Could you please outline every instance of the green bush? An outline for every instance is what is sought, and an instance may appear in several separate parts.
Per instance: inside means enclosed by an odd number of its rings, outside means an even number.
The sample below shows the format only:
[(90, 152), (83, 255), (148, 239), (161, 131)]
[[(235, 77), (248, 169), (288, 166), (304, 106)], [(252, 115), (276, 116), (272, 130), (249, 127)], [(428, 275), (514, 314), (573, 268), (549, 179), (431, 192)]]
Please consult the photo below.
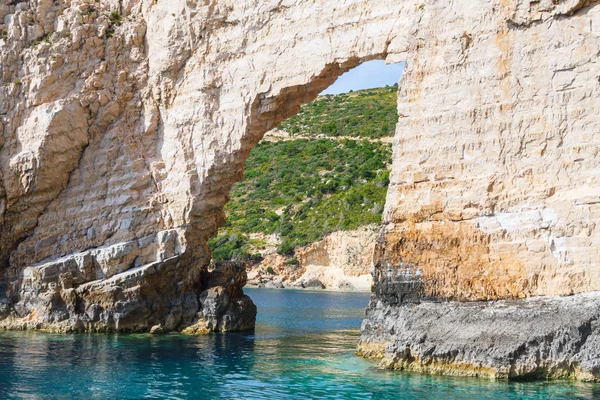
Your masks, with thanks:
[(284, 264), (288, 266), (298, 266), (299, 264), (299, 260), (296, 258), (298, 257), (294, 257), (290, 259), (285, 261)]
[(249, 252), (250, 243), (247, 237), (239, 233), (230, 233), (226, 232), (209, 240), (208, 244), (211, 251), (213, 260), (218, 261), (234, 260), (235, 261), (249, 259), (251, 256)]
[[(325, 119), (327, 113), (333, 113), (350, 124), (359, 124), (359, 132), (344, 132), (343, 136), (355, 136), (357, 139), (299, 139), (276, 142), (263, 141), (252, 150), (246, 163), (245, 181), (235, 184), (231, 190), (229, 203), (224, 207), (228, 220), (218, 236), (210, 240), (209, 245), (216, 259), (231, 259), (235, 257), (252, 257), (254, 243), (246, 235), (251, 233), (278, 234), (281, 240), (277, 253), (292, 257), (296, 247), (313, 243), (332, 231), (355, 229), (366, 224), (380, 223), (389, 181), (387, 166), (391, 163), (391, 144), (364, 140), (363, 133), (372, 129), (374, 135), (380, 133), (375, 126), (365, 126), (362, 116), (358, 115), (352, 107), (345, 109), (330, 109), (330, 104), (346, 105), (350, 100), (360, 99), (374, 103), (385, 101), (380, 99), (393, 94), (394, 111), (397, 86), (388, 88), (357, 92), (352, 95), (323, 96), (313, 103), (306, 105), (309, 110), (320, 110), (321, 114), (311, 111), (311, 120)], [(385, 123), (393, 128), (397, 118), (394, 114), (386, 114)], [(362, 114), (376, 116), (381, 112), (374, 106), (373, 111), (363, 110)]]
[(295, 135), (301, 134), (311, 136), (318, 134), (334, 137), (343, 136), (370, 138), (377, 138), (389, 136), (393, 136), (398, 117), (397, 110), (397, 84), (379, 89), (373, 89), (332, 96), (320, 96), (316, 101), (302, 106), (299, 114), (283, 122), (279, 128)]
[(111, 25), (118, 26), (120, 26), (122, 22), (122, 16), (119, 12), (115, 11), (112, 11), (109, 16), (109, 18)]
[(108, 38), (110, 38), (114, 35), (115, 31), (115, 28), (121, 25), (122, 21), (122, 16), (119, 12), (115, 11), (113, 11), (109, 14), (109, 18), (110, 24), (107, 30), (106, 34)]
[(286, 240), (284, 240), (280, 245), (277, 250), (278, 254), (283, 255), (292, 255), (294, 251), (294, 246), (290, 241)]

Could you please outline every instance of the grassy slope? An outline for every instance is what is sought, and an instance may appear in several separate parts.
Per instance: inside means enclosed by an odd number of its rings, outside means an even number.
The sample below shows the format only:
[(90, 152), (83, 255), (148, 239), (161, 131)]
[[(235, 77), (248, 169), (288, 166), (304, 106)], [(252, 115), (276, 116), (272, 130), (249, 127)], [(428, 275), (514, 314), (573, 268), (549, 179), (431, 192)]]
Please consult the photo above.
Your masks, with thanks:
[[(261, 244), (248, 240), (247, 233), (279, 234), (282, 242), (278, 252), (292, 256), (295, 247), (311, 243), (334, 231), (354, 229), (363, 225), (380, 222), (389, 180), (388, 166), (391, 161), (391, 145), (363, 139), (392, 136), (396, 120), (396, 88), (392, 87), (335, 96), (324, 96), (304, 106), (299, 114), (283, 123), (279, 129), (303, 136), (327, 135), (332, 138), (299, 139), (276, 142), (263, 141), (252, 151), (246, 164), (245, 181), (234, 185), (226, 208), (227, 222), (218, 235), (209, 242), (215, 261), (252, 258), (251, 249)], [(337, 139), (333, 136), (355, 136), (357, 140)]]
[(283, 122), (279, 128), (293, 134), (312, 135), (321, 134), (332, 137), (341, 136), (350, 136), (360, 138), (377, 138), (393, 136), (398, 117), (396, 108), (397, 98), (397, 85), (385, 88), (365, 90), (346, 94), (321, 96), (313, 102), (303, 106), (299, 114)]

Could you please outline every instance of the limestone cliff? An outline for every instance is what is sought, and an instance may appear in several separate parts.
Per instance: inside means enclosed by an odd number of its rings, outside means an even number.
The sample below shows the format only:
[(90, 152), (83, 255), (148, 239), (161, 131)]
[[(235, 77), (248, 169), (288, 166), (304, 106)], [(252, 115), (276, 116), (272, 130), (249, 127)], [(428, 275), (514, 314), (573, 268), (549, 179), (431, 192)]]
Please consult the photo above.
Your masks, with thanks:
[[(600, 9), (594, 0), (459, 0), (454, 2), (371, 0), (313, 2), (308, 0), (201, 1), (197, 0), (35, 0), (27, 1), (1, 0), (0, 11), (0, 317), (4, 326), (69, 330), (148, 330), (157, 324), (171, 330), (200, 325), (198, 331), (249, 327), (253, 309), (238, 287), (245, 279), (236, 272), (230, 281), (209, 277), (207, 240), (223, 221), (222, 209), (231, 185), (239, 179), (248, 153), (264, 133), (295, 112), (347, 70), (368, 59), (407, 60), (407, 68), (399, 89), (399, 119), (394, 145), (394, 162), (382, 233), (375, 254), (376, 282), (391, 285), (402, 298), (462, 301), (491, 300), (600, 291), (598, 153), (599, 96)], [(411, 306), (377, 295), (373, 301), (410, 314)], [(599, 359), (597, 346), (586, 346), (582, 359)], [(598, 377), (599, 367), (581, 363), (587, 377)], [(479, 353), (464, 362), (488, 365)], [(396, 350), (411, 344), (398, 336)], [(557, 360), (541, 352), (538, 359)], [(573, 320), (563, 319), (567, 330)], [(449, 362), (435, 357), (429, 362)]]
[(337, 231), (330, 234), (321, 240), (304, 247), (296, 248), (294, 258), (284, 257), (276, 253), (278, 241), (273, 243), (261, 252), (263, 259), (250, 267), (248, 274), (248, 284), (260, 287), (283, 288), (339, 289), (348, 290), (370, 290), (372, 285), (372, 277), (371, 273), (372, 257), (379, 227), (375, 226), (366, 226), (352, 231)]
[(568, 377), (587, 380), (600, 380), (599, 316), (600, 278), (598, 193), (600, 184), (596, 171), (598, 143), (594, 138), (600, 121), (595, 112), (599, 105), (597, 55), (600, 48), (598, 25), (600, 9), (591, 1), (501, 1), (487, 7), (466, 7), (450, 21), (439, 18), (455, 8), (443, 7), (428, 17), (438, 21), (413, 52), (399, 89), (399, 120), (394, 145), (394, 161), (381, 234), (375, 252), (375, 292), (367, 312), (359, 353), (381, 359), (386, 367), (446, 374), (500, 377)]
[(249, 151), (267, 131), (298, 111), (299, 105), (310, 100), (345, 71), (367, 59), (387, 57), (394, 25), (404, 7), (393, 2), (344, 4), (310, 4), (300, 1), (219, 1), (37, 1), (19, 2), (3, 0), (1, 8), (0, 69), (0, 115), (2, 119), (0, 214), (3, 223), (0, 232), (0, 315), (3, 326), (71, 330), (147, 330), (157, 325), (180, 330), (205, 318), (202, 300), (211, 280), (206, 277), (210, 257), (206, 243), (223, 221), (222, 209), (231, 185), (240, 178)]

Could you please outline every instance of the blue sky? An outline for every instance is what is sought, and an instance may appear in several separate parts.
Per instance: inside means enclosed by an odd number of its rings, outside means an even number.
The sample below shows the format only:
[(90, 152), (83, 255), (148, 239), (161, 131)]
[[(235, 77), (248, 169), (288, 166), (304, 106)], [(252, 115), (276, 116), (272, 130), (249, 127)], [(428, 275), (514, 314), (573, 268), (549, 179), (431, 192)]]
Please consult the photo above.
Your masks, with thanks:
[(386, 65), (384, 61), (380, 60), (377, 60), (364, 63), (342, 75), (336, 82), (320, 94), (333, 94), (346, 93), (352, 90), (357, 90), (381, 87), (388, 85), (392, 85), (399, 82), (404, 67), (404, 63)]

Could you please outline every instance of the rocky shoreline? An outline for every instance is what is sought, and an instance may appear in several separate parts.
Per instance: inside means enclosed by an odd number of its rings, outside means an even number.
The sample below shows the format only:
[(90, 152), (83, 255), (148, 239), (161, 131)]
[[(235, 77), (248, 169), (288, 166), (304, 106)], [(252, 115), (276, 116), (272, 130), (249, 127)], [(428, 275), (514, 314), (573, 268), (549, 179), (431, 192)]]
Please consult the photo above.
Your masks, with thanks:
[[(277, 253), (278, 239), (272, 235), (265, 249), (258, 250), (263, 258), (255, 264), (248, 263), (248, 284), (254, 287), (278, 288), (350, 290), (359, 290), (366, 291), (371, 290), (373, 281), (371, 272), (372, 258), (379, 227), (375, 225), (368, 225), (357, 229), (348, 231), (336, 231), (329, 234), (322, 239), (307, 246), (296, 248), (294, 256), (283, 256)], [(268, 239), (262, 235), (261, 239)]]
[[(39, 266), (22, 285), (28, 290), (21, 292), (15, 303), (6, 302), (5, 316), (0, 321), (0, 330), (38, 330), (63, 333), (100, 332), (140, 332), (163, 333), (175, 331), (187, 333), (200, 333), (250, 330), (254, 328), (257, 310), (253, 302), (242, 290), (248, 278), (244, 268), (234, 264), (220, 265), (212, 269), (184, 269), (178, 256), (166, 260), (142, 266), (117, 274), (106, 280), (91, 280), (81, 284), (76, 281), (85, 279), (75, 263), (63, 262)], [(172, 297), (162, 295), (173, 285), (182, 293)], [(165, 280), (164, 276), (171, 276), (173, 280)]]
[(361, 339), (356, 353), (366, 358), (378, 360), (382, 368), (435, 374), (503, 379), (571, 379), (600, 382), (600, 291), (569, 296), (542, 296), (523, 299), (469, 302), (420, 300), (415, 296), (396, 296), (407, 291), (383, 278), (371, 299), (361, 327)]
[[(511, 378), (569, 378), (598, 381), (600, 356), (597, 321), (600, 285), (600, 117), (599, 106), (600, 2), (577, 0), (459, 0), (454, 2), (373, 0), (306, 2), (233, 1), (209, 2), (46, 0), (2, 2), (0, 9), (0, 327), (6, 329), (43, 329), (61, 331), (182, 331), (197, 332), (251, 329), (257, 308), (242, 292), (246, 273), (236, 269), (210, 270), (208, 242), (224, 223), (223, 209), (232, 185), (242, 179), (246, 159), (264, 134), (295, 114), (344, 73), (362, 63), (377, 59), (406, 65), (398, 90), (398, 114), (389, 187), (375, 257), (375, 292), (363, 329), (360, 354), (382, 360), (385, 367), (426, 372)], [(387, 282), (388, 267), (401, 272), (403, 279)]]
[(307, 291), (330, 292), (337, 292), (360, 293), (371, 293), (370, 290), (350, 288), (325, 288), (303, 287), (287, 287), (285, 286), (281, 287), (273, 285), (256, 285), (248, 284), (244, 287), (251, 289), (277, 290), (300, 290)]
[(600, 382), (600, 292), (566, 297), (543, 297), (510, 301), (465, 303), (454, 302), (442, 303), (426, 302), (416, 305), (392, 306), (373, 299), (367, 310), (361, 330), (361, 340), (356, 353), (364, 357), (379, 360), (382, 368), (448, 375), (481, 377), (497, 379), (554, 379), (561, 378)]

